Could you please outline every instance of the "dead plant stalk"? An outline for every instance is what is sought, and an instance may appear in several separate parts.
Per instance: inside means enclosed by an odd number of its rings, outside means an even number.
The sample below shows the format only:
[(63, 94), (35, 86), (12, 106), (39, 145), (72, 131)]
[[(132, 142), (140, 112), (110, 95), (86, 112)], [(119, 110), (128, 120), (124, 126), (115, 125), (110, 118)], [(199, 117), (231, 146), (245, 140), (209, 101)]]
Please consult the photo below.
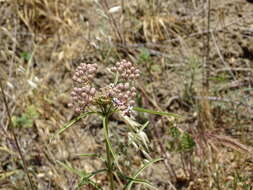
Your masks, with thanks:
[(18, 151), (18, 153), (22, 161), (24, 167), (24, 171), (26, 174), (29, 181), (29, 182), (31, 189), (31, 190), (35, 190), (34, 186), (33, 185), (32, 181), (29, 175), (28, 168), (27, 164), (23, 155), (20, 147), (19, 144), (17, 137), (17, 135), (15, 134), (12, 121), (11, 116), (5, 94), (2, 82), (2, 80), (0, 80), (1, 95), (2, 95), (4, 106), (5, 104), (7, 114), (9, 121), (10, 128), (9, 130), (11, 133), (16, 147)]

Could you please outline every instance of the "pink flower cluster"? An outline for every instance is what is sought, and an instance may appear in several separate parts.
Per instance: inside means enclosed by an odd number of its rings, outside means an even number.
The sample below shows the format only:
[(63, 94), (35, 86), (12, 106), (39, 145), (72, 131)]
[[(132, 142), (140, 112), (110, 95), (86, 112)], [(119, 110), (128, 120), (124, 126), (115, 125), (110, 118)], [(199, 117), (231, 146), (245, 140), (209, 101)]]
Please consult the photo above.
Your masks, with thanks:
[(73, 101), (71, 104), (69, 104), (70, 107), (74, 107), (75, 111), (75, 112), (79, 113), (85, 110), (86, 107), (92, 102), (94, 97), (96, 93), (96, 89), (92, 86), (93, 79), (96, 73), (97, 69), (97, 64), (88, 64), (82, 63), (78, 66), (72, 79), (76, 84), (71, 93), (71, 94)]
[(132, 63), (125, 60), (116, 63), (116, 66), (109, 69), (114, 73), (118, 73), (118, 80), (117, 84), (111, 84), (98, 90), (93, 87), (93, 79), (97, 71), (97, 64), (85, 64), (83, 63), (77, 68), (73, 77), (74, 82), (76, 82), (76, 86), (71, 93), (72, 98), (73, 102), (70, 106), (74, 107), (75, 111), (78, 113), (84, 111), (87, 106), (91, 105), (96, 105), (101, 103), (101, 99), (105, 100), (105, 99), (109, 100), (109, 103), (113, 104), (114, 108), (115, 108), (121, 111), (125, 114), (130, 115), (132, 107), (135, 103), (134, 98), (135, 100), (136, 94), (136, 89), (134, 85), (135, 80), (139, 77), (140, 71), (134, 67)]
[[(125, 114), (129, 115), (131, 112), (132, 107), (135, 103), (136, 92), (136, 88), (134, 87), (134, 83), (137, 78), (139, 77), (140, 73), (139, 69), (136, 69), (131, 62), (124, 60), (121, 61), (116, 63), (116, 66), (111, 68), (112, 73), (113, 72), (118, 72), (119, 74), (119, 83), (118, 83), (111, 88), (110, 93), (110, 94), (113, 98), (113, 102), (118, 108), (120, 110)], [(124, 80), (120, 81), (121, 77)]]
[(139, 77), (140, 73), (139, 69), (136, 69), (131, 62), (124, 60), (121, 61), (116, 63), (116, 66), (111, 68), (111, 71), (114, 72), (119, 72), (119, 73), (124, 80), (133, 80)]

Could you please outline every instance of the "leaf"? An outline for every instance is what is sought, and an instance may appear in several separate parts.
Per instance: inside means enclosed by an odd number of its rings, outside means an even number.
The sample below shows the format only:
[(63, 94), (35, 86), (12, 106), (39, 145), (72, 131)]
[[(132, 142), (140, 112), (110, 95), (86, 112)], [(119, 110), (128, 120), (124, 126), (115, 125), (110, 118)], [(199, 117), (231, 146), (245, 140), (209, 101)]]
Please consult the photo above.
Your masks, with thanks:
[(140, 130), (141, 131), (142, 131), (148, 126), (149, 122), (148, 120), (147, 122), (143, 124)]
[(195, 147), (195, 142), (191, 136), (190, 134), (186, 133), (184, 133), (181, 137), (181, 146), (182, 150), (189, 150), (193, 149), (194, 145)]
[(150, 53), (148, 49), (144, 48), (141, 48), (141, 53), (140, 51), (139, 59), (143, 62), (145, 62), (150, 61), (150, 57), (151, 59), (150, 54)]
[(91, 156), (98, 157), (98, 155), (97, 154), (87, 153), (85, 154), (79, 154), (76, 156)]
[(97, 112), (88, 112), (84, 113), (70, 121), (66, 124), (60, 129), (50, 138), (50, 143), (55, 137), (56, 136), (60, 134), (70, 127), (78, 121), (82, 119), (83, 118), (84, 118), (89, 115), (96, 113)]
[(156, 111), (148, 109), (146, 109), (138, 107), (134, 107), (133, 109), (134, 111), (147, 113), (159, 115), (164, 116), (177, 117), (177, 118), (182, 116), (172, 113), (164, 112)]
[(107, 171), (107, 169), (102, 169), (89, 173), (84, 172), (86, 171), (80, 171), (68, 165), (63, 163), (63, 162), (57, 160), (56, 162), (58, 163), (67, 170), (79, 176), (80, 178), (81, 176), (81, 181), (78, 186), (81, 187), (81, 186), (86, 184), (90, 184), (97, 189), (102, 190), (102, 188), (101, 188), (94, 182), (90, 179), (92, 177), (99, 173)]
[(107, 169), (103, 169), (97, 170), (93, 172), (89, 173), (87, 173), (84, 171), (80, 171), (58, 160), (56, 162), (60, 164), (62, 166), (67, 170), (83, 178), (88, 179), (94, 176), (99, 173), (101, 173), (107, 171)]
[(26, 61), (29, 61), (31, 59), (32, 55), (28, 52), (22, 52), (20, 56), (22, 56), (20, 57)]
[(149, 182), (145, 180), (141, 179), (133, 179), (133, 183), (136, 183), (148, 186), (148, 187), (158, 190), (160, 190), (154, 186)]
[(63, 163), (63, 162), (57, 160), (56, 162), (66, 169), (67, 170), (81, 177), (85, 177), (86, 173), (87, 172), (82, 171), (84, 172), (78, 171), (80, 170), (75, 169), (68, 165)]
[(31, 105), (30, 107), (29, 105), (25, 112), (20, 115), (22, 116), (12, 116), (12, 119), (14, 127), (19, 127), (30, 128), (32, 127), (35, 120), (36, 119), (39, 117), (39, 113), (37, 111), (35, 106)]
[[(132, 185), (134, 184), (132, 183), (136, 183), (135, 181), (138, 176), (139, 176), (141, 172), (152, 164), (154, 163), (162, 160), (162, 158), (156, 158), (158, 159), (154, 159), (150, 161), (147, 163), (136, 172), (132, 178), (131, 181), (128, 182), (125, 187), (124, 190), (127, 189), (125, 190), (130, 190)], [(139, 182), (140, 184), (140, 181)]]
[(81, 186), (88, 184), (89, 184), (95, 188), (95, 189), (99, 190), (103, 190), (98, 184), (90, 179), (81, 178), (83, 179), (81, 181), (78, 185), (78, 186), (77, 190), (79, 190)]

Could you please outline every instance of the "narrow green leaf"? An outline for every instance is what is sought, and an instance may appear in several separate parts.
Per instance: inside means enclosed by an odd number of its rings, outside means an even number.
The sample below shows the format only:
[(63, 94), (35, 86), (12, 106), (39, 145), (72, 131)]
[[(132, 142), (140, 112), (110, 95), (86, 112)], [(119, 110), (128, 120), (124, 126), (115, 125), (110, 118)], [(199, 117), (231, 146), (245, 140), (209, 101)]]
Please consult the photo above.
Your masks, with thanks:
[(150, 109), (146, 109), (138, 107), (134, 107), (133, 109), (134, 111), (147, 113), (159, 115), (164, 116), (168, 116), (177, 117), (177, 118), (181, 116), (173, 113), (163, 112), (151, 110)]
[(104, 169), (100, 169), (102, 170), (98, 170), (94, 172), (93, 172), (90, 174), (86, 176), (81, 178), (80, 182), (79, 182), (77, 190), (79, 189), (84, 185), (90, 184), (92, 186), (96, 189), (99, 190), (104, 190), (98, 185), (100, 184), (98, 184), (92, 180), (90, 178), (97, 174), (98, 173), (100, 173), (108, 170)]
[[(156, 187), (155, 187), (149, 182), (143, 179), (135, 178), (135, 179), (125, 175), (122, 173), (118, 172), (118, 175), (123, 178), (127, 180), (134, 182), (132, 183), (137, 183), (145, 185), (152, 188), (157, 189)], [(124, 190), (128, 187), (126, 185), (123, 190)]]
[(147, 163), (136, 172), (132, 178), (134, 179), (130, 181), (126, 184), (126, 185), (124, 189), (129, 190), (130, 190), (133, 184), (134, 182), (135, 184), (134, 180), (136, 180), (136, 179), (144, 169), (145, 169), (154, 163), (159, 161), (163, 159), (161, 158), (156, 158), (158, 159), (154, 159), (150, 161)]
[(87, 153), (85, 154), (77, 154), (77, 156), (80, 156), (87, 157), (89, 156), (94, 157), (92, 156), (97, 157), (99, 156), (97, 154)]
[(145, 180), (141, 179), (135, 179), (131, 182), (141, 184), (151, 188), (153, 189), (160, 190), (154, 186), (149, 182)]
[(106, 169), (99, 169), (101, 170), (97, 170), (93, 172), (92, 172), (89, 174), (84, 177), (88, 179), (100, 173), (105, 172), (108, 170)]
[(89, 184), (97, 190), (103, 190), (97, 183), (90, 179), (84, 179), (83, 177), (82, 181), (78, 184), (78, 188), (79, 190), (81, 186), (84, 185)]
[(84, 118), (89, 115), (96, 113), (97, 112), (87, 112), (85, 113), (84, 113), (70, 121), (66, 124), (60, 129), (50, 138), (50, 142), (58, 135), (60, 134), (70, 127), (78, 121), (82, 119), (83, 118)]
[(56, 162), (60, 164), (62, 166), (67, 170), (85, 179), (88, 179), (98, 174), (99, 173), (101, 173), (107, 171), (107, 169), (103, 169), (97, 170), (93, 172), (89, 173), (87, 173), (84, 171), (80, 171), (68, 165), (63, 163), (63, 162), (57, 160)]
[(70, 172), (71, 172), (81, 177), (85, 177), (86, 176), (86, 172), (77, 170), (78, 169), (75, 169), (72, 167), (58, 160), (56, 162), (62, 166), (63, 167)]
[(149, 122), (148, 120), (145, 124), (143, 124), (140, 130), (141, 131), (142, 131), (148, 126)]
[(147, 163), (136, 172), (133, 178), (137, 178), (144, 169), (145, 169), (154, 163), (162, 160), (162, 158), (156, 158), (158, 159), (154, 159), (150, 161)]

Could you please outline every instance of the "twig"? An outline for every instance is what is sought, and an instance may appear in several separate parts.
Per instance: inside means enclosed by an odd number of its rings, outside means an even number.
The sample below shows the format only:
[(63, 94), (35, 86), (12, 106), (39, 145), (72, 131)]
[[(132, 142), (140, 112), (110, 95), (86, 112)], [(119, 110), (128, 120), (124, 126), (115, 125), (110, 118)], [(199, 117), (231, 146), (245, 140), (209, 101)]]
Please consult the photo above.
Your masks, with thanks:
[(13, 125), (12, 121), (11, 116), (7, 102), (2, 83), (2, 81), (0, 78), (0, 87), (3, 100), (5, 107), (6, 107), (6, 111), (8, 116), (10, 127), (10, 131), (13, 137), (15, 145), (18, 151), (20, 157), (22, 161), (24, 167), (24, 171), (26, 174), (28, 178), (30, 184), (31, 190), (35, 190), (34, 186), (33, 185), (32, 181), (29, 175), (28, 170), (27, 164), (25, 160), (20, 147), (19, 144), (17, 137), (13, 129)]
[(125, 41), (124, 38), (123, 38), (119, 28), (115, 19), (112, 15), (113, 14), (108, 13), (109, 7), (107, 0), (103, 0), (103, 3), (102, 4), (104, 8), (105, 12), (105, 13), (109, 19), (110, 23), (113, 28), (116, 35), (118, 35), (119, 38), (122, 44), (123, 43), (124, 45)]
[(204, 97), (200, 96), (195, 96), (192, 98), (199, 99), (205, 99), (213, 101), (221, 101), (223, 102), (235, 104), (239, 106), (241, 105), (242, 106), (247, 107), (251, 109), (253, 112), (253, 105), (251, 105), (244, 103), (240, 101), (232, 100), (225, 98), (216, 97), (208, 96), (202, 96)]
[(210, 60), (210, 23), (211, 13), (210, 15), (211, 9), (211, 0), (207, 0), (208, 5), (207, 9), (208, 13), (207, 20), (207, 32), (208, 30), (205, 46), (206, 44), (205, 60), (203, 66), (203, 82), (202, 80), (203, 89), (205, 89), (208, 93), (209, 87), (209, 78), (210, 72), (209, 68)]
[(222, 72), (230, 71), (241, 72), (249, 72), (253, 73), (253, 69), (249, 68), (245, 68), (237, 67), (238, 68), (228, 67), (230, 68), (225, 68), (217, 69), (216, 71), (217, 73)]
[(233, 78), (235, 81), (236, 79), (236, 78), (227, 62), (226, 63), (223, 57), (217, 44), (217, 42), (213, 33), (211, 32), (212, 37), (215, 47), (220, 58), (222, 62), (229, 72)]

